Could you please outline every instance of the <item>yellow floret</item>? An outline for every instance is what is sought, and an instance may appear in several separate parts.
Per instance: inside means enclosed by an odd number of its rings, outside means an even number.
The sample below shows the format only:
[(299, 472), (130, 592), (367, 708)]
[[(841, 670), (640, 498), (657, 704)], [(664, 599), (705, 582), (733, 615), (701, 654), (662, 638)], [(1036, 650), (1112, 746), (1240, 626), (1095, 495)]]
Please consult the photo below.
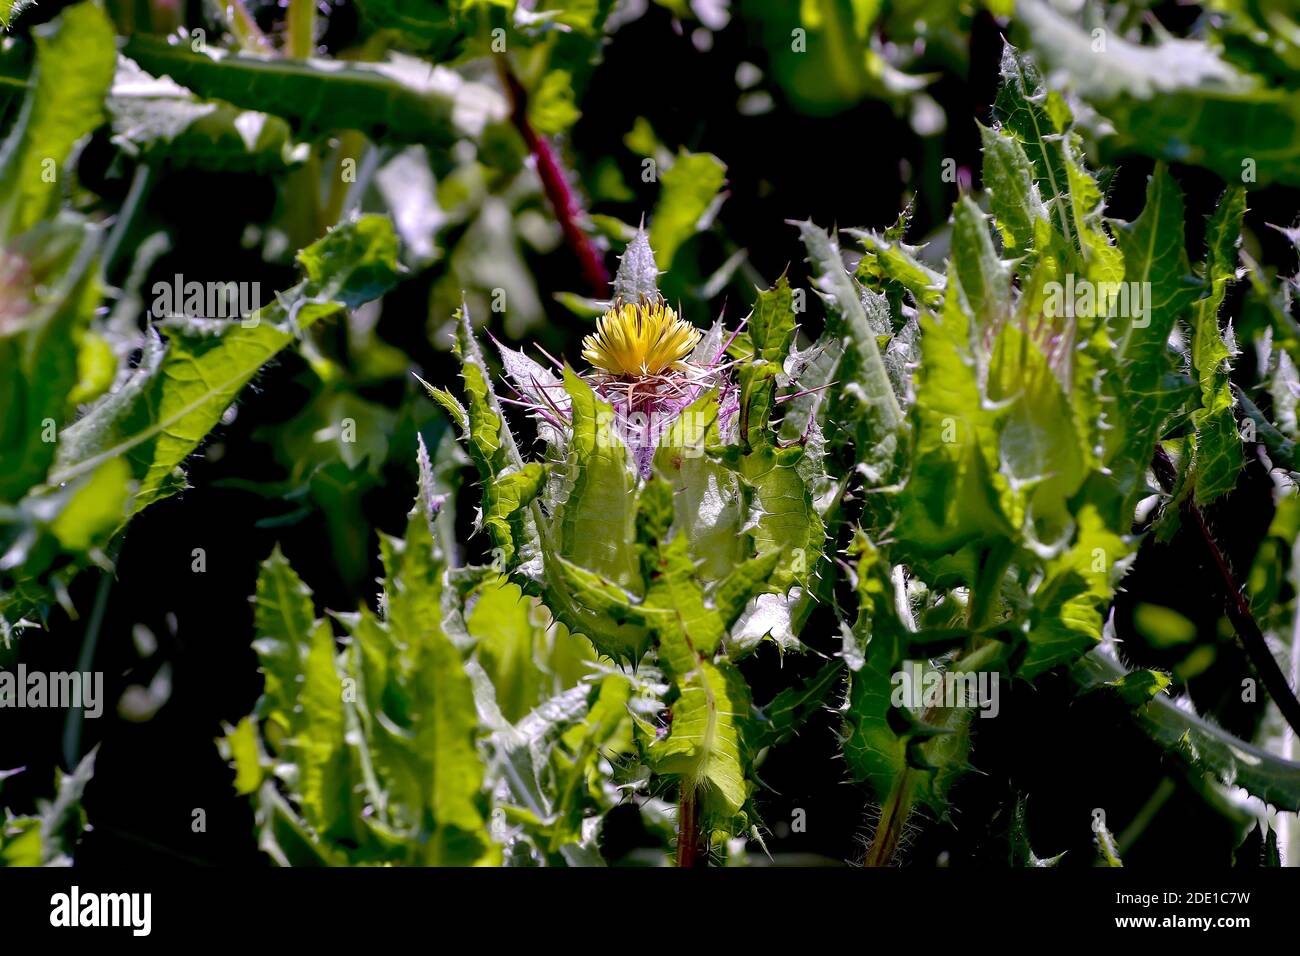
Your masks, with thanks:
[(619, 376), (642, 376), (657, 375), (669, 370), (680, 370), (699, 340), (702, 333), (688, 322), (678, 317), (672, 308), (660, 303), (650, 305), (626, 304), (611, 309), (598, 319), (596, 334), (585, 336), (582, 356), (593, 366), (609, 374)]

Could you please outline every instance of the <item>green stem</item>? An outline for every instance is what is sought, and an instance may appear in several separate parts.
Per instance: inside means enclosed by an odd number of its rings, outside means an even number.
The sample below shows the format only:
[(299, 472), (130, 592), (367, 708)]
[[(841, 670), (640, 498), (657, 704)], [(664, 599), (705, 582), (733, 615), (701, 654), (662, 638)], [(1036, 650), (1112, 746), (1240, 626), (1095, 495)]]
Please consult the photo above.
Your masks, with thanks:
[(1117, 839), (1118, 851), (1121, 858), (1126, 855), (1175, 791), (1177, 785), (1168, 777), (1163, 777), (1152, 795)]
[(1009, 566), (1013, 552), (1009, 542), (1001, 542), (986, 550), (975, 582), (970, 592), (967, 610), (967, 625), (973, 634), (989, 624), (998, 607), (1002, 580)]
[[(967, 625), (971, 632), (971, 642), (960, 657), (950, 665), (950, 670), (956, 673), (980, 670), (996, 661), (1003, 651), (1002, 645), (997, 640), (976, 638), (976, 633), (988, 624), (997, 609), (1002, 579), (1010, 563), (1012, 552), (1010, 545), (995, 545), (987, 551), (967, 604)], [(906, 765), (898, 776), (881, 810), (881, 816), (864, 860), (866, 867), (882, 867), (890, 865), (899, 845), (903, 828), (912, 809), (917, 771)], [(938, 716), (941, 709), (932, 707), (923, 712), (922, 721), (929, 724)]]
[[(1281, 836), (1286, 863), (1290, 866), (1300, 866), (1300, 814), (1286, 814), (1281, 817), (1283, 822)], [(1300, 607), (1297, 607), (1292, 626), (1289, 666), (1289, 676), (1292, 686), (1300, 687)], [(1291, 726), (1287, 725), (1285, 729), (1282, 757), (1293, 762), (1297, 756), (1297, 733)], [(1293, 545), (1291, 569), (1294, 585), (1300, 585), (1295, 577), (1300, 571), (1300, 540)]]
[(289, 172), (286, 182), (285, 201), (287, 226), (293, 246), (297, 248), (305, 247), (320, 237), (324, 231), (321, 206), (321, 144), (313, 144), (307, 157), (300, 167)]
[(289, 56), (296, 59), (308, 59), (313, 55), (315, 43), (315, 21), (316, 13), (315, 0), (290, 0), (287, 18), (287, 51)]
[(241, 50), (272, 55), (275, 51), (272, 44), (242, 0), (228, 0), (228, 23)]
[[(320, 145), (312, 145), (310, 154), (302, 167), (292, 172), (287, 182), (286, 199), (290, 232), (293, 245), (300, 248), (319, 238), (322, 232), (320, 193), (321, 186)], [(287, 17), (286, 54), (292, 58), (302, 60), (310, 58), (314, 51), (315, 0), (290, 0)]]
[[(91, 616), (88, 621), (77, 663), (77, 671), (84, 674), (91, 671), (114, 575), (102, 571)], [(81, 757), (81, 734), (83, 723), (83, 709), (73, 707), (68, 713), (65, 724), (63, 740), (64, 762), (69, 769), (76, 767)]]
[(355, 130), (340, 132), (336, 165), (328, 191), (322, 218), (326, 224), (336, 224), (346, 210), (345, 202), (354, 183), (345, 181), (343, 175), (344, 165), (348, 160), (352, 160), (355, 178), (359, 178), (361, 154), (365, 147), (365, 135)]
[(864, 860), (864, 867), (884, 867), (889, 866), (898, 847), (904, 825), (912, 807), (912, 769), (906, 768), (899, 775), (882, 809), (880, 819)]
[[(570, 776), (556, 802), (555, 818), (562, 820), (569, 819), (574, 801), (579, 799), (580, 791), (586, 784), (587, 779), (585, 773), (575, 773)], [(587, 736), (575, 757), (573, 765), (577, 767), (585, 767), (596, 745), (591, 738)], [(552, 854), (558, 853), (567, 840), (562, 828), (556, 828), (552, 835), (549, 850)]]
[(153, 184), (155, 178), (153, 165), (142, 162), (136, 169), (127, 195), (117, 215), (113, 226), (108, 236), (102, 256), (102, 273), (104, 277), (110, 276), (116, 264), (126, 235), (131, 228)]

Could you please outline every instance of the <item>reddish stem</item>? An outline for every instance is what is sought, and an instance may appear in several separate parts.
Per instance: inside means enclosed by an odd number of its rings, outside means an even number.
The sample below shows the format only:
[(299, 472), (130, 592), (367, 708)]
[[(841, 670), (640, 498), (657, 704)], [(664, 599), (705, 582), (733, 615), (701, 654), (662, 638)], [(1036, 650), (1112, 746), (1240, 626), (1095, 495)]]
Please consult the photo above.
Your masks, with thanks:
[(680, 791), (678, 811), (678, 835), (676, 851), (676, 865), (680, 868), (693, 868), (701, 865), (703, 859), (699, 851), (701, 842), (699, 812), (696, 789), (689, 781), (683, 780), (680, 785)]
[(510, 97), (512, 122), (524, 140), (536, 163), (536, 167), (546, 195), (560, 224), (566, 242), (577, 258), (586, 284), (594, 297), (602, 298), (607, 295), (609, 279), (602, 254), (579, 224), (583, 211), (581, 203), (571, 187), (558, 158), (550, 143), (533, 128), (527, 113), (527, 93), (502, 56), (496, 60), (502, 83)]
[[(1267, 690), (1287, 723), (1295, 732), (1300, 733), (1300, 703), (1273, 655), (1253, 614), (1243, 587), (1238, 581), (1194, 497), (1194, 492), (1189, 492), (1183, 507), (1192, 517), (1223, 585), (1226, 616), (1236, 632), (1247, 655), (1254, 664)], [(1172, 493), (1177, 475), (1176, 469), (1167, 451), (1157, 444), (1153, 460), (1153, 471), (1166, 493)]]

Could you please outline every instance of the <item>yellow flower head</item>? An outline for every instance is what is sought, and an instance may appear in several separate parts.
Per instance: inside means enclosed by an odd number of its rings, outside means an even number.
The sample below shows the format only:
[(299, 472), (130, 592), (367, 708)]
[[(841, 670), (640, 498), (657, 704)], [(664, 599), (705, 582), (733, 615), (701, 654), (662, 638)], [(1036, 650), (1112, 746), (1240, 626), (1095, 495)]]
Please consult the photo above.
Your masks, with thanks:
[(661, 302), (648, 305), (628, 303), (613, 307), (598, 319), (596, 334), (584, 337), (582, 356), (594, 367), (611, 375), (632, 377), (657, 375), (669, 370), (680, 370), (701, 337), (700, 331), (676, 315), (675, 311)]

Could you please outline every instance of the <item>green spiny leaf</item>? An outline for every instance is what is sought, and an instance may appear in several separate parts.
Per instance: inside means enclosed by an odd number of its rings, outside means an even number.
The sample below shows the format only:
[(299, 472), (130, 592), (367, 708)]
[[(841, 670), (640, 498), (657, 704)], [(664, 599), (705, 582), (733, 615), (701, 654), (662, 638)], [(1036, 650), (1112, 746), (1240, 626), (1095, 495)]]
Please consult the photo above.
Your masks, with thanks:
[(826, 706), (829, 698), (840, 685), (844, 675), (844, 666), (841, 660), (832, 660), (824, 664), (814, 676), (798, 685), (782, 690), (767, 704), (757, 710), (752, 746), (755, 751), (780, 744), (797, 732), (799, 727), (816, 711)]
[(1010, 865), (1019, 867), (1040, 868), (1052, 868), (1058, 866), (1065, 855), (1064, 852), (1048, 858), (1040, 858), (1034, 852), (1029, 839), (1027, 820), (1027, 799), (1022, 795), (1017, 795), (1010, 831)]
[(976, 364), (981, 360), (973, 320), (964, 308), (964, 295), (952, 293), (959, 285), (955, 272), (950, 275), (942, 315), (922, 312), (922, 355), (913, 412), (913, 464), (899, 504), (901, 556), (922, 560), (954, 555), (968, 543), (982, 544), (1013, 537), (1013, 525), (1003, 506), (1004, 480), (990, 468), (998, 447), (997, 419), (981, 390)]
[(845, 230), (863, 244), (866, 252), (859, 264), (856, 274), (857, 280), (869, 287), (883, 287), (890, 283), (895, 284), (908, 292), (918, 304), (933, 308), (941, 304), (945, 279), (943, 274), (933, 270), (917, 257), (921, 247), (905, 245), (899, 238), (890, 238), (874, 232), (862, 230)]
[(1045, 562), (1043, 581), (1035, 588), (1033, 595), (1034, 618), (1027, 632), (1029, 649), (1018, 671), (1020, 676), (1032, 678), (1058, 664), (1070, 662), (1101, 641), (1103, 626), (1118, 577), (1125, 568), (1124, 560), (1130, 549), (1124, 537), (1107, 527), (1095, 505), (1086, 504), (1079, 510), (1077, 535), (1071, 548)]
[[(68, 8), (55, 22), (36, 29), (37, 63), (34, 84), (16, 124), (0, 149), (0, 178), (7, 186), (0, 198), (0, 237), (13, 237), (49, 214), (60, 190), (55, 168), (63, 165), (79, 140), (96, 129), (103, 116), (103, 100), (112, 80), (115, 61), (114, 28), (98, 3), (84, 2)], [(70, 62), (79, 65), (75, 72), (65, 69)], [(10, 25), (6, 11), (4, 26)]]
[(640, 577), (633, 545), (635, 538), (635, 478), (626, 449), (613, 427), (613, 412), (609, 405), (598, 398), (589, 385), (571, 370), (566, 368), (564, 382), (572, 404), (572, 428), (566, 472), (569, 491), (554, 520), (559, 532), (561, 554), (571, 562), (610, 579), (621, 587), (640, 590)]
[(1068, 149), (1063, 130), (1052, 116), (1053, 104), (1035, 64), (1007, 43), (1003, 49), (1001, 63), (1001, 83), (995, 102), (995, 114), (1004, 127), (1019, 142), (1031, 164), (1034, 179), (1041, 193), (1041, 199), (1054, 225), (1071, 247), (1078, 247), (1079, 241), (1073, 222)]
[(679, 777), (688, 785), (704, 790), (704, 803), (722, 816), (733, 817), (739, 815), (748, 799), (749, 787), (745, 772), (742, 737), (750, 708), (749, 690), (739, 672), (729, 665), (701, 661), (695, 669), (683, 676), (681, 694), (673, 706), (673, 723), (668, 737), (649, 746), (652, 764), (658, 772)]
[(159, 368), (146, 370), (138, 383), (121, 393), (109, 393), (63, 433), (50, 483), (67, 482), (94, 469), (111, 457), (126, 456), (139, 483), (133, 506), (133, 513), (177, 490), (173, 472), (200, 443), (259, 369), (312, 323), (381, 294), (397, 280), (396, 239), (386, 218), (366, 216), (337, 227), (298, 256), (307, 278), (273, 302), (217, 336), (198, 338), (174, 335)]
[(306, 136), (341, 129), (354, 129), (390, 141), (449, 147), (461, 136), (476, 137), (485, 125), (503, 120), (507, 109), (503, 99), (481, 84), (466, 80), (446, 67), (434, 67), (413, 58), (394, 55), (387, 64), (342, 64), (327, 61), (272, 58), (205, 47), (195, 52), (188, 44), (174, 45), (159, 37), (136, 35), (127, 40), (122, 52), (155, 77), (167, 76), (204, 99), (224, 101), (242, 109), (268, 113), (290, 119)]
[[(953, 212), (952, 264), (969, 308), (975, 320), (975, 327), (981, 331), (996, 328), (1003, 318), (1011, 313), (1011, 275), (1002, 264), (993, 246), (986, 218), (968, 195), (962, 195)], [(954, 287), (949, 283), (949, 295)]]
[(466, 618), (467, 628), (475, 640), (476, 654), (495, 690), (495, 699), (505, 719), (513, 723), (521, 719), (534, 707), (541, 703), (542, 673), (536, 660), (539, 629), (533, 621), (533, 602), (523, 595), (519, 587), (498, 577), (477, 590), (475, 601)]
[(1208, 41), (1160, 37), (1153, 46), (1138, 45), (1113, 32), (1108, 35), (1104, 53), (1097, 52), (1092, 31), (1066, 18), (1041, 0), (1017, 0), (1017, 18), (1046, 65), (1067, 75), (1075, 90), (1103, 116), (1120, 144), (1163, 159), (1207, 166), (1229, 181), (1240, 180), (1246, 158), (1259, 158), (1250, 169), (1259, 182), (1300, 183), (1300, 139), (1297, 135), (1300, 106), (1289, 91), (1235, 67)]
[(1148, 314), (1113, 319), (1111, 334), (1116, 343), (1117, 373), (1114, 377), (1114, 401), (1106, 413), (1114, 419), (1105, 459), (1123, 496), (1126, 514), (1145, 489), (1144, 477), (1162, 425), (1187, 392), (1175, 373), (1167, 342), (1177, 317), (1195, 300), (1196, 290), (1185, 249), (1183, 204), (1180, 190), (1164, 166), (1158, 166), (1148, 183), (1145, 206), (1139, 218), (1130, 223), (1111, 222), (1124, 257), (1124, 281), (1150, 288)]
[(1207, 225), (1207, 253), (1205, 281), (1209, 284), (1208, 294), (1195, 304), (1191, 357), (1193, 370), (1200, 386), (1201, 407), (1192, 414), (1196, 432), (1192, 463), (1196, 504), (1207, 504), (1234, 487), (1244, 459), (1236, 422), (1229, 372), (1232, 352), (1219, 327), (1218, 314), (1228, 283), (1235, 279), (1242, 220), (1246, 208), (1244, 188), (1234, 187), (1225, 194)]
[(120, 58), (107, 103), (115, 143), (127, 154), (157, 161), (164, 157), (171, 166), (226, 172), (278, 172), (303, 161), (307, 149), (295, 143), (289, 124), (277, 116), (242, 109), (217, 101), (205, 101), (172, 82), (153, 78), (130, 59)]
[(848, 417), (856, 422), (857, 454), (869, 487), (889, 486), (902, 477), (906, 423), (876, 342), (881, 330), (871, 325), (855, 280), (845, 271), (837, 240), (810, 222), (799, 225), (813, 275), (813, 283), (827, 305), (827, 329), (844, 340), (846, 357), (852, 355), (853, 361), (842, 371), (843, 389), (856, 408)]
[[(33, 284), (30, 301), (21, 287), (6, 294), (22, 319), (0, 331), (0, 364), (6, 369), (0, 384), (0, 451), (7, 463), (0, 476), (0, 500), (14, 502), (45, 481), (58, 449), (69, 440), (67, 433), (58, 434), (59, 443), (50, 441), (50, 423), (63, 423), (69, 411), (68, 396), (78, 381), (78, 350), (100, 294), (94, 273), (100, 234), (70, 214), (39, 224), (0, 254), (11, 264), (29, 275)], [(43, 294), (36, 297), (35, 284), (41, 285)]]
[(1010, 256), (1024, 255), (1034, 244), (1035, 222), (1047, 220), (1047, 209), (1039, 197), (1038, 188), (1033, 178), (1034, 171), (1020, 142), (1012, 136), (988, 128), (979, 124), (983, 156), (983, 185), (990, 198), (990, 207), (1002, 237), (1005, 252)]
[(316, 619), (311, 594), (277, 548), (261, 567), (257, 585), (256, 648), (267, 683), (256, 713), (277, 726), (284, 739), (282, 758), (287, 758), (294, 771), (288, 781), (307, 824), (320, 834), (334, 836), (350, 834), (352, 825), (348, 809), (350, 784), (346, 760), (342, 683), (334, 665), (335, 647), (330, 624)]
[(34, 5), (34, 0), (0, 0), (0, 27), (8, 30), (16, 18), (27, 8)]
[[(1207, 719), (1179, 706), (1165, 695), (1158, 694), (1133, 712), (1134, 721), (1143, 732), (1164, 749), (1176, 753), (1193, 766), (1204, 770), (1225, 784), (1235, 785), (1281, 810), (1300, 811), (1300, 763), (1283, 759), (1233, 735)], [(1083, 657), (1071, 670), (1071, 678), (1082, 693), (1122, 679), (1127, 671), (1108, 651), (1100, 649)]]
[(707, 455), (707, 448), (720, 443), (718, 424), (718, 390), (711, 389), (678, 414), (656, 451), (654, 462), (657, 471), (672, 486), (673, 525), (690, 541), (692, 557), (699, 563), (701, 578), (714, 583), (725, 576), (745, 554), (745, 504), (737, 476)]

